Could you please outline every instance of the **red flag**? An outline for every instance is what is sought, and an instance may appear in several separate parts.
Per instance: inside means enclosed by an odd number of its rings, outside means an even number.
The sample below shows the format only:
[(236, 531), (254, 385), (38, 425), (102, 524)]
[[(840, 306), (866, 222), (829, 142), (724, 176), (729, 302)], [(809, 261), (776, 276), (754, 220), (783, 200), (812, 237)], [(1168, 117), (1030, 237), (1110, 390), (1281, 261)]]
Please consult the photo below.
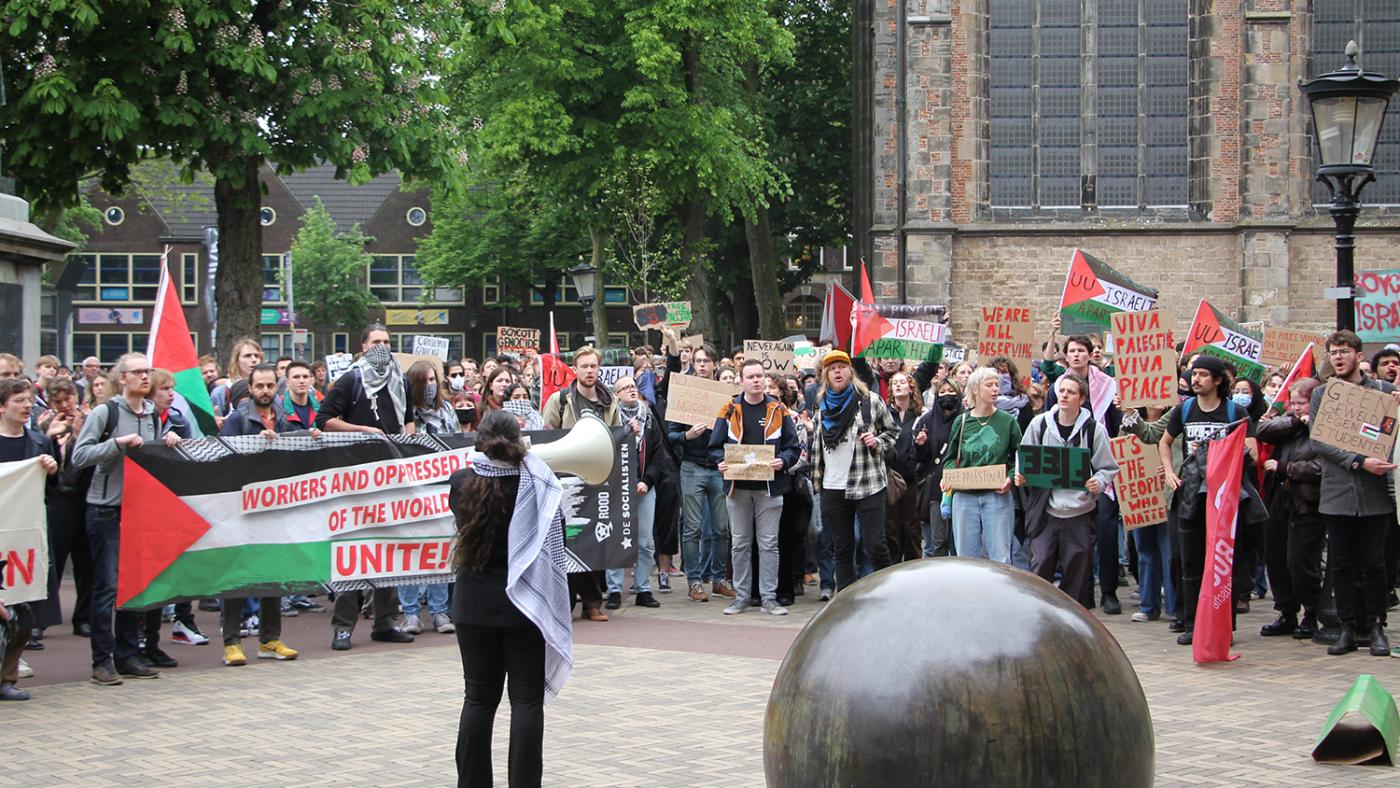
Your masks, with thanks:
[(1306, 377), (1312, 377), (1316, 374), (1314, 350), (1314, 343), (1309, 343), (1298, 358), (1272, 403), (1270, 403), (1272, 409), (1277, 413), (1282, 413), (1289, 398), (1289, 390), (1295, 382)]
[(549, 348), (550, 352), (540, 357), (541, 369), (541, 396), (540, 407), (542, 411), (552, 395), (559, 390), (573, 383), (577, 376), (572, 368), (562, 360), (554, 325), (554, 319), (551, 311), (550, 316)]
[(200, 433), (210, 435), (217, 434), (214, 408), (200, 370), (199, 359), (176, 291), (173, 286), (167, 261), (170, 248), (166, 247), (161, 259), (161, 272), (146, 354), (152, 366), (170, 371), (175, 379), (175, 406), (195, 423)]
[(861, 261), (861, 302), (867, 304), (874, 304), (873, 290), (869, 279), (864, 261)]
[(1192, 650), (1194, 660), (1198, 663), (1224, 661), (1232, 661), (1239, 656), (1229, 654), (1232, 636), (1233, 585), (1233, 564), (1236, 529), (1240, 503), (1241, 481), (1246, 434), (1246, 427), (1242, 424), (1233, 429), (1226, 438), (1209, 442), (1206, 476), (1207, 502), (1206, 523), (1206, 566), (1198, 599)]
[(838, 283), (833, 282), (828, 284), (826, 296), (824, 301), (822, 321), (818, 341), (839, 348), (849, 347), (851, 340), (851, 328), (850, 315), (856, 298)]

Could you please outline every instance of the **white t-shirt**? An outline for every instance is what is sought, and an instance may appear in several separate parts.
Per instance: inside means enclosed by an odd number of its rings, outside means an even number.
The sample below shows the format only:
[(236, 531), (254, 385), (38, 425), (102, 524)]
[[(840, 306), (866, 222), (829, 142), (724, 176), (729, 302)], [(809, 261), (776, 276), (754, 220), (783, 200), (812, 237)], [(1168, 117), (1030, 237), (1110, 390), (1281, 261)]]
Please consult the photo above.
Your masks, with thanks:
[[(823, 489), (844, 491), (847, 486), (854, 455), (856, 430), (852, 428), (835, 448), (826, 450), (822, 483)], [(816, 439), (821, 440), (819, 432)]]

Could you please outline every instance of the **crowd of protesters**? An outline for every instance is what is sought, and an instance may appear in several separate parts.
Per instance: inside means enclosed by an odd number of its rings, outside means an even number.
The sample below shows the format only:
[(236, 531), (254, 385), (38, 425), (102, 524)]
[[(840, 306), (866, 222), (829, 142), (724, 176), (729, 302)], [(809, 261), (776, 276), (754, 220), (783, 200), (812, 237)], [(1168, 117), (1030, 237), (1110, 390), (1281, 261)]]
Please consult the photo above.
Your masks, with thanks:
[[(568, 575), (568, 593), (584, 619), (604, 623), (629, 595), (634, 605), (658, 608), (677, 581), (691, 603), (725, 600), (726, 616), (756, 608), (776, 616), (811, 589), (825, 602), (864, 575), (901, 561), (949, 555), (986, 558), (1037, 573), (1084, 606), (1119, 615), (1130, 587), (1136, 623), (1166, 620), (1182, 645), (1191, 644), (1205, 557), (1204, 467), (1207, 445), (1238, 423), (1248, 435), (1234, 574), (1235, 613), (1269, 593), (1278, 616), (1259, 635), (1313, 638), (1329, 622), (1328, 653), (1389, 654), (1385, 611), (1395, 605), (1400, 534), (1389, 464), (1311, 442), (1308, 429), (1321, 399), (1320, 380), (1305, 376), (1280, 393), (1289, 369), (1272, 370), (1257, 384), (1214, 355), (1184, 357), (1179, 368), (1180, 404), (1170, 408), (1120, 409), (1120, 402), (1091, 402), (1094, 378), (1114, 374), (1099, 336), (1058, 337), (1058, 318), (1025, 387), (1014, 362), (1001, 356), (976, 364), (855, 358), (835, 349), (795, 375), (771, 374), (759, 360), (684, 343), (675, 331), (664, 331), (661, 347), (632, 350), (632, 373), (604, 383), (601, 352), (586, 346), (570, 354), (576, 380), (542, 402), (538, 359), (509, 356), (398, 366), (383, 326), (366, 329), (355, 365), (331, 383), (325, 363), (284, 357), (269, 362), (253, 339), (236, 341), (226, 365), (206, 356), (199, 364), (223, 434), (276, 436), (290, 432), (475, 433), (487, 415), (503, 411), (523, 430), (569, 429), (586, 413), (631, 431), (641, 466), (636, 488), (637, 558), (630, 574), (624, 569)], [(153, 678), (179, 663), (161, 648), (161, 628), (168, 623), (173, 644), (207, 644), (195, 614), (215, 610), (227, 665), (246, 664), (241, 638), (258, 637), (258, 658), (293, 660), (298, 652), (281, 640), (280, 618), (327, 609), (309, 596), (206, 600), (139, 613), (114, 609), (124, 450), (159, 440), (171, 445), (191, 437), (191, 416), (176, 405), (173, 376), (130, 353), (106, 370), (92, 357), (71, 371), (50, 355), (28, 367), (11, 354), (0, 354), (0, 461), (44, 457), (51, 563), (47, 601), (1, 608), (6, 633), (0, 700), (28, 698), (17, 682), (31, 671), (20, 653), (43, 648), (44, 631), (67, 620), (76, 634), (90, 639), (95, 683)], [(373, 640), (408, 643), (427, 629), (451, 635), (459, 624), (450, 583), (333, 594), (331, 648), (348, 650), (360, 615), (371, 618)], [(1132, 434), (1160, 452), (1171, 497), (1166, 521), (1125, 532), (1111, 489), (1118, 469), (1108, 441)], [(1355, 334), (1341, 330), (1326, 339), (1327, 375), (1386, 392), (1396, 392), (1400, 348), (1389, 346), (1367, 359)], [(1083, 490), (1029, 488), (1016, 460), (1022, 445), (1087, 448), (1092, 468)], [(676, 375), (694, 375), (733, 384), (734, 398), (709, 424), (666, 420), (668, 387)], [(727, 480), (725, 445), (771, 445), (771, 481)], [(1004, 464), (1006, 480), (997, 490), (951, 490), (944, 471)], [(71, 567), (76, 595), (62, 601), (59, 581)]]

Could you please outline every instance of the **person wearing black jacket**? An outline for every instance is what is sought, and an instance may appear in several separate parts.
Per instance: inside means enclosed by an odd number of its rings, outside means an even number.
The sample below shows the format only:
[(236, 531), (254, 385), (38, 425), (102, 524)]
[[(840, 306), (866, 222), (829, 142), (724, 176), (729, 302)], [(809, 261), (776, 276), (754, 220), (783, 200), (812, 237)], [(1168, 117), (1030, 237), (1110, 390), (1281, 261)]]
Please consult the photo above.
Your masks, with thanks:
[[(654, 531), (657, 497), (656, 488), (660, 482), (663, 465), (667, 461), (663, 431), (650, 406), (641, 396), (635, 378), (625, 376), (618, 379), (612, 390), (618, 401), (619, 420), (632, 432), (639, 459), (640, 478), (636, 486), (633, 511), (636, 530), (637, 556), (634, 571), (635, 605), (650, 608), (661, 607), (651, 591), (651, 575), (654, 565)], [(607, 608), (616, 610), (621, 606), (625, 569), (608, 569), (605, 574), (608, 587)]]
[(40, 607), (39, 626), (52, 626), (62, 622), (60, 585), (67, 563), (72, 561), (76, 598), (69, 616), (75, 636), (87, 637), (90, 633), (90, 615), (92, 580), (92, 563), (85, 528), (87, 490), (93, 474), (91, 469), (78, 469), (73, 466), (72, 450), (84, 416), (78, 406), (78, 391), (71, 381), (55, 377), (47, 387), (49, 410), (39, 419), (39, 428), (53, 443), (53, 455), (59, 470), (52, 478), (46, 501), (48, 533), (51, 553), (48, 598)]
[(964, 411), (962, 387), (954, 378), (948, 377), (939, 382), (933, 404), (917, 421), (914, 428), (914, 454), (924, 477), (920, 511), (927, 514), (928, 520), (923, 529), (923, 557), (950, 556), (953, 545), (950, 519), (942, 514), (942, 495), (940, 487), (943, 473), (941, 459), (949, 439), (953, 422)]
[(921, 490), (917, 459), (915, 455), (915, 426), (923, 414), (923, 398), (916, 390), (912, 375), (898, 371), (889, 377), (887, 403), (890, 414), (899, 428), (899, 434), (893, 447), (885, 455), (887, 473), (898, 474), (905, 486), (895, 499), (887, 501), (885, 530), (892, 564), (921, 557), (919, 503)]
[[(1261, 637), (1292, 635), (1298, 639), (1311, 639), (1317, 628), (1316, 612), (1321, 584), (1321, 555), (1326, 536), (1324, 519), (1318, 512), (1322, 468), (1311, 441), (1309, 431), (1311, 393), (1322, 383), (1312, 377), (1296, 381), (1290, 388), (1287, 413), (1260, 422), (1257, 432), (1258, 440), (1278, 447), (1265, 463), (1265, 501), (1270, 515), (1265, 536), (1266, 566), (1278, 619), (1261, 627)], [(1301, 621), (1297, 618), (1300, 606), (1303, 613)]]
[[(278, 386), (277, 369), (274, 364), (264, 363), (254, 367), (248, 376), (249, 396), (238, 403), (225, 419), (219, 436), (259, 436), (274, 442), (280, 434), (300, 432), (286, 417), (282, 409), (275, 405)], [(281, 598), (277, 596), (259, 598), (259, 640), (258, 659), (295, 660), (299, 652), (281, 642)], [(230, 666), (246, 666), (246, 657), (240, 644), (240, 620), (244, 602), (243, 598), (224, 598), (222, 602), (222, 636), (224, 648), (224, 664)], [(320, 431), (311, 430), (312, 437), (319, 437)]]

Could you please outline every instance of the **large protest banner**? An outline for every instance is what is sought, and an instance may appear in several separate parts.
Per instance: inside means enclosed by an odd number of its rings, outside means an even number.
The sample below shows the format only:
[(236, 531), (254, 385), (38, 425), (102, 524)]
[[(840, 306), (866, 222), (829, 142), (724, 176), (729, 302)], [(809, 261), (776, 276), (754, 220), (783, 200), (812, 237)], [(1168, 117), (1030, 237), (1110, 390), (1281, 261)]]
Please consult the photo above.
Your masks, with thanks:
[(947, 328), (944, 324), (918, 320), (882, 317), (873, 307), (858, 305), (854, 308), (857, 316), (852, 339), (853, 355), (868, 358), (917, 359), (936, 362), (942, 359)]
[(1385, 342), (1400, 341), (1400, 269), (1358, 272), (1354, 277), (1354, 308), (1356, 332), (1364, 342)]
[(46, 474), (38, 457), (28, 460), (0, 463), (0, 510), (11, 514), (0, 519), (0, 568), (0, 599), (7, 605), (46, 599), (49, 568), (45, 499)]
[(744, 340), (744, 352), (745, 360), (756, 359), (762, 361), (765, 374), (769, 373), (788, 375), (796, 373), (795, 346), (793, 342), (781, 341), (751, 340)]
[(666, 415), (668, 421), (693, 426), (700, 424), (713, 425), (721, 409), (738, 394), (738, 388), (732, 385), (691, 375), (677, 374), (671, 377)]
[(1110, 439), (1110, 446), (1120, 470), (1113, 482), (1125, 529), (1129, 531), (1142, 527), (1166, 522), (1168, 501), (1164, 469), (1157, 446), (1145, 444), (1134, 434)]
[(1119, 312), (1112, 316), (1113, 335), (1115, 340), (1114, 364), (1122, 407), (1171, 406), (1178, 403), (1176, 364), (1177, 360), (1171, 333), (1172, 319), (1162, 310), (1150, 310), (1141, 312)]
[(1127, 311), (1145, 311), (1155, 308), (1158, 290), (1138, 284), (1103, 261), (1076, 248), (1073, 253), (1060, 306), (1063, 323), (1062, 332), (1067, 335), (1080, 331), (1110, 329), (1112, 313)]
[(1027, 307), (996, 306), (992, 307), (982, 306), (978, 335), (977, 356), (980, 363), (988, 364), (993, 357), (1000, 355), (1009, 357), (1016, 366), (1022, 387), (1029, 385), (1031, 377), (1031, 365), (1034, 355), (1034, 337), (1035, 329), (1032, 310)]
[(538, 353), (540, 345), (540, 329), (500, 326), (497, 330), (497, 350), (501, 353), (511, 353), (519, 355), (528, 355)]
[(1215, 356), (1233, 365), (1238, 376), (1262, 382), (1266, 367), (1260, 362), (1263, 348), (1262, 337), (1257, 333), (1251, 332), (1202, 299), (1199, 304), (1182, 351), (1183, 356), (1189, 356), (1194, 352), (1201, 352)]
[[(329, 432), (318, 438), (280, 435), (274, 443), (255, 435), (186, 441), (173, 448), (151, 444), (127, 452), (125, 467), (117, 602), (125, 608), (150, 608), (173, 600), (223, 596), (275, 596), (327, 587), (337, 591), (453, 580), (449, 549), (456, 529), (449, 505), (448, 478), (467, 465), (474, 434), (443, 436), (373, 436)], [(614, 468), (606, 482), (595, 486), (563, 473), (566, 554), (570, 572), (631, 566), (635, 559), (632, 495), (638, 473), (634, 445), (625, 428), (611, 428)], [(546, 444), (569, 434), (563, 430), (526, 433), (533, 445)]]
[(1390, 394), (1332, 378), (1326, 382), (1311, 430), (1312, 440), (1347, 451), (1389, 462), (1396, 439), (1396, 403)]

